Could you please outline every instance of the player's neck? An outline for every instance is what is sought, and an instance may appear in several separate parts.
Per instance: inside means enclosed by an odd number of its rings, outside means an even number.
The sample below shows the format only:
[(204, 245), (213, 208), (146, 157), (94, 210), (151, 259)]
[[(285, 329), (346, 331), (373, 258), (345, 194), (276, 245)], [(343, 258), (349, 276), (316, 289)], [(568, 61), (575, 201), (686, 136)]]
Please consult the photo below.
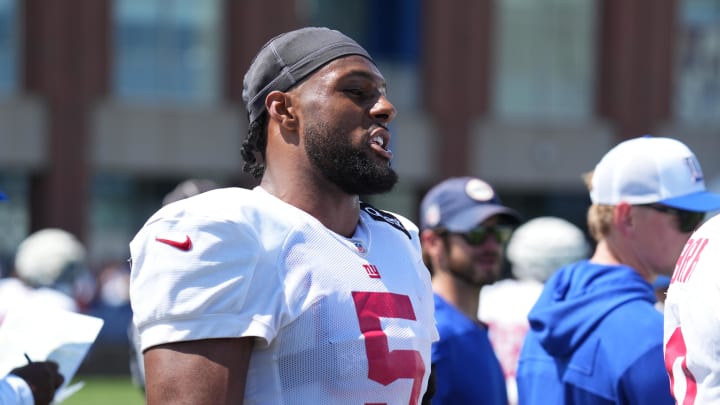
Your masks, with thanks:
[(260, 185), (265, 190), (279, 199), (304, 211), (316, 218), (327, 228), (334, 232), (350, 238), (354, 233), (359, 220), (359, 197), (332, 190), (324, 189), (315, 185), (300, 181), (289, 181), (285, 179), (279, 180), (270, 176), (264, 176)]
[(642, 277), (650, 283), (654, 280), (655, 275), (650, 268), (646, 261), (641, 258), (636, 252), (636, 248), (632, 247), (630, 241), (609, 239), (606, 238), (598, 242), (596, 249), (590, 260), (592, 263), (608, 265), (624, 265), (630, 267), (634, 270)]

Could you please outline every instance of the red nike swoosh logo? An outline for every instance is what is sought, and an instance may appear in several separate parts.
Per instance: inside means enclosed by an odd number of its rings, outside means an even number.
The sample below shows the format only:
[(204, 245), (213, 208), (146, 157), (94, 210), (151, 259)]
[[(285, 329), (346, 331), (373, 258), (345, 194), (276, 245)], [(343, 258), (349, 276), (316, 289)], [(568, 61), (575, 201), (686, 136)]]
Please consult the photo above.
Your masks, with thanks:
[(186, 239), (183, 241), (179, 241), (175, 240), (156, 237), (155, 240), (162, 243), (172, 246), (183, 251), (188, 251), (191, 249), (192, 245), (191, 239), (186, 234)]

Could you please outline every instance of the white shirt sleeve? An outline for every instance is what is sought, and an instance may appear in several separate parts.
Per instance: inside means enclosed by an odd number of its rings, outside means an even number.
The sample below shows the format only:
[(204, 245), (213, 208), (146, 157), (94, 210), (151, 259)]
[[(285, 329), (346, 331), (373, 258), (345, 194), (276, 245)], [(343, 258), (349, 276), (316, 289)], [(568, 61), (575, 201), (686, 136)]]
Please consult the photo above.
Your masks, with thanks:
[[(202, 339), (251, 336), (261, 338), (267, 343), (274, 338), (285, 306), (282, 283), (274, 269), (278, 267), (274, 262), (276, 255), (268, 252), (258, 242), (259, 237), (250, 226), (230, 221), (201, 217), (186, 216), (180, 220), (162, 219), (146, 226), (131, 243), (132, 263), (132, 277), (130, 293), (134, 314), (134, 321), (139, 330), (142, 350), (161, 343)], [(190, 239), (191, 247), (182, 250), (162, 240), (184, 241)], [(279, 234), (279, 244), (284, 236)]]
[(5, 377), (0, 379), (0, 404), (15, 405), (34, 405), (34, 400), (32, 392), (25, 380), (12, 374), (10, 374)]

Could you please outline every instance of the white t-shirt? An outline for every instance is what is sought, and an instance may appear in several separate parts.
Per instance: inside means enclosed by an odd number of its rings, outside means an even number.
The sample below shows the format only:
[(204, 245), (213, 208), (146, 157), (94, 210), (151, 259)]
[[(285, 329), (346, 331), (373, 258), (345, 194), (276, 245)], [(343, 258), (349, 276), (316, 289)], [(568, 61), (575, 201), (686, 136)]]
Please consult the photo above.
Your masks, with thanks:
[(417, 403), (424, 393), (430, 371), (430, 347), (437, 338), (429, 273), (422, 261), (417, 228), (404, 218), (394, 217), (365, 205), (355, 235), (349, 240), (325, 228), (317, 219), (256, 187), (253, 191), (236, 188), (215, 190), (168, 205), (152, 216), (130, 244), (132, 259), (131, 300), (143, 350), (157, 344), (198, 339), (254, 336), (258, 338), (252, 355), (246, 385), (245, 404)]
[(664, 311), (664, 322), (665, 363), (670, 377), (671, 389), (675, 398), (679, 404), (720, 404), (720, 216), (715, 216), (694, 233), (685, 246), (674, 271), (667, 294)]

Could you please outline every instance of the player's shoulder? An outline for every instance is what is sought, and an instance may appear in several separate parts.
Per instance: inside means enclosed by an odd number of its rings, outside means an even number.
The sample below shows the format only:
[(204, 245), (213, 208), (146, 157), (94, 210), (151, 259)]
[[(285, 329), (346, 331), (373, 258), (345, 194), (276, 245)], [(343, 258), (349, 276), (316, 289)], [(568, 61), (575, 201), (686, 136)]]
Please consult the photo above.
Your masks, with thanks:
[(159, 235), (183, 238), (186, 234), (191, 236), (195, 234), (197, 238), (200, 233), (216, 235), (215, 239), (232, 240), (236, 242), (245, 241), (249, 243), (263, 243), (273, 239), (272, 245), (278, 244), (303, 218), (290, 206), (271, 196), (261, 189), (224, 188), (213, 190), (166, 205), (148, 219), (131, 244), (142, 245), (147, 238), (152, 239)]
[(416, 238), (418, 233), (418, 227), (411, 221), (402, 215), (390, 211), (379, 209), (370, 204), (365, 202), (360, 203), (361, 214), (371, 220), (370, 223), (374, 223), (382, 227), (387, 227), (388, 230), (393, 229), (411, 240)]
[(259, 188), (251, 189), (236, 187), (214, 189), (170, 204), (162, 208), (149, 219), (148, 223), (162, 219), (182, 219), (188, 222), (194, 218), (200, 220), (213, 220), (229, 222), (255, 217), (259, 214), (266, 216), (282, 216), (287, 208), (287, 204), (278, 204), (276, 200)]
[(211, 211), (218, 210), (230, 210), (234, 207), (240, 207), (260, 205), (263, 194), (253, 189), (249, 189), (238, 187), (230, 187), (214, 189), (170, 204), (165, 207), (181, 207), (185, 209)]

